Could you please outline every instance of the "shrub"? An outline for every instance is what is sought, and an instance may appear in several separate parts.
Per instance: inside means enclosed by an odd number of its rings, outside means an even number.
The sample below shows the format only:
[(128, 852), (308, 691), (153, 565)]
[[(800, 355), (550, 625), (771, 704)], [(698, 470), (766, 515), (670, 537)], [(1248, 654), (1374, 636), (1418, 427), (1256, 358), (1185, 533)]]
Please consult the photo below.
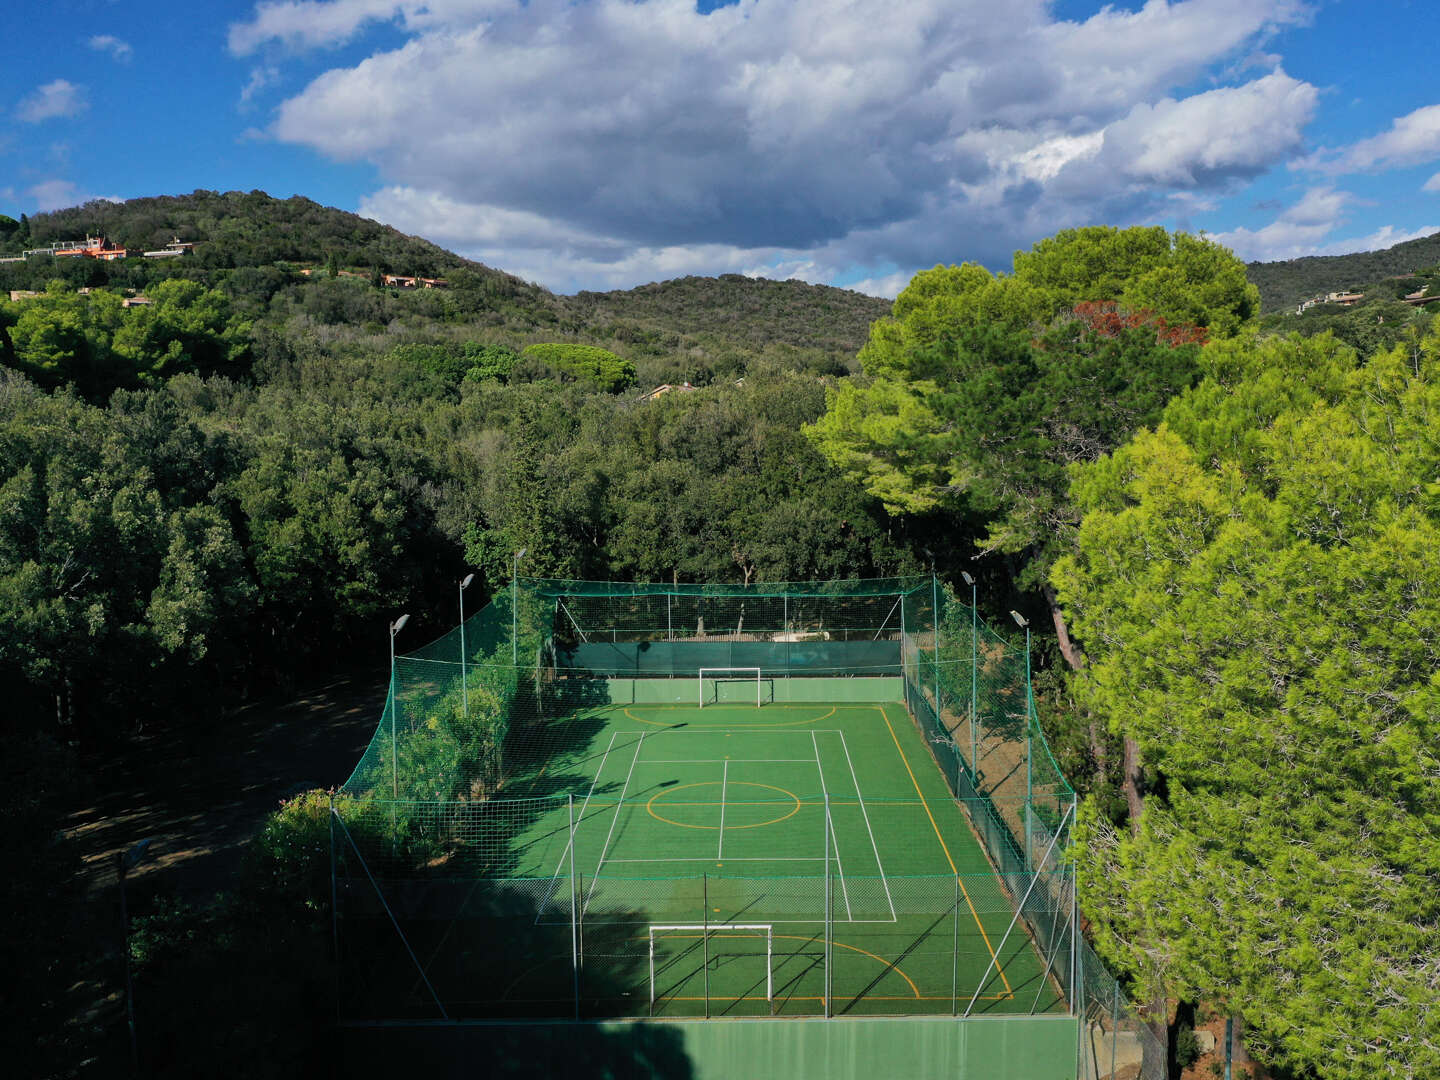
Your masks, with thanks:
[(594, 346), (563, 343), (543, 343), (528, 345), (523, 351), (524, 357), (544, 364), (566, 375), (591, 382), (611, 393), (617, 393), (634, 384), (636, 372), (631, 362), (607, 350)]
[(1200, 1057), (1199, 1041), (1192, 1027), (1188, 1025), (1183, 1025), (1178, 1028), (1176, 1039), (1176, 1061), (1182, 1069), (1195, 1063)]

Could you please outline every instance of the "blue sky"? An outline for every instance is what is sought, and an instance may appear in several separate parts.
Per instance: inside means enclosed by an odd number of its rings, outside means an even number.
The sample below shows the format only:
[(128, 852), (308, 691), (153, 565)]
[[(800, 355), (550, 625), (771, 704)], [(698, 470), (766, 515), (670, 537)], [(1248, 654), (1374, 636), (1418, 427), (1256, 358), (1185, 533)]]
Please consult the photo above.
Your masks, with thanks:
[(1440, 229), (1440, 86), (1431, 75), (1440, 14), (1435, 0), (1155, 0), (1105, 5), (1075, 0), (745, 0), (722, 4), (681, 0), (307, 0), (218, 3), (54, 0), (30, 7), (0, 57), (0, 211), (14, 216), (84, 201), (215, 189), (297, 194), (376, 218), (560, 291), (629, 286), (691, 273), (754, 273), (851, 286), (892, 296), (918, 268), (972, 259), (1003, 270), (1014, 251), (1067, 226), (1153, 224), (1209, 233), (1251, 260), (1374, 249)]

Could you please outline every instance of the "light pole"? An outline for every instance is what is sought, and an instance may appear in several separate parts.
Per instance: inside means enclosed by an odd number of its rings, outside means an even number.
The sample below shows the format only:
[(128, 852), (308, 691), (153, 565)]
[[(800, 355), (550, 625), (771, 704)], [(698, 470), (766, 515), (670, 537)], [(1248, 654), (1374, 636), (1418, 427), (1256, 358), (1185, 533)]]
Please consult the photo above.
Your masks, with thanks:
[(518, 562), (526, 553), (527, 549), (523, 547), (515, 553), (512, 564), (512, 666), (515, 670), (515, 676), (518, 684)]
[(153, 838), (146, 838), (136, 843), (126, 851), (116, 855), (116, 870), (119, 887), (122, 925), (122, 952), (124, 963), (124, 977), (127, 1020), (130, 1044), (132, 1073), (138, 1074), (138, 1050), (129, 941), (128, 909), (126, 891), (126, 874), (145, 859)]
[(468, 721), (468, 685), (466, 677), (466, 650), (464, 604), (464, 591), (472, 582), (475, 575), (471, 572), (459, 582), (460, 644), (460, 661), (462, 681), (462, 699), (464, 716)]
[(1025, 629), (1026, 639), (1024, 721), (1026, 728), (1026, 761), (1027, 795), (1024, 814), (1025, 830), (1024, 846), (1026, 858), (1026, 868), (1030, 870), (1032, 796), (1033, 786), (1031, 715), (1032, 699), (1030, 663), (1030, 627), (1027, 619), (1016, 611), (1009, 612), (1017, 625)]
[(972, 753), (971, 758), (972, 773), (977, 796), (979, 793), (978, 746), (978, 736), (977, 731), (979, 722), (978, 713), (978, 640), (977, 589), (976, 580), (967, 572), (962, 571), (961, 575), (966, 584), (970, 586), (972, 591), (972, 664), (970, 704)]
[(392, 798), (398, 800), (398, 758), (396, 724), (397, 692), (395, 674), (395, 637), (404, 628), (410, 616), (406, 612), (389, 625), (390, 663), (390, 698), (392, 737)]

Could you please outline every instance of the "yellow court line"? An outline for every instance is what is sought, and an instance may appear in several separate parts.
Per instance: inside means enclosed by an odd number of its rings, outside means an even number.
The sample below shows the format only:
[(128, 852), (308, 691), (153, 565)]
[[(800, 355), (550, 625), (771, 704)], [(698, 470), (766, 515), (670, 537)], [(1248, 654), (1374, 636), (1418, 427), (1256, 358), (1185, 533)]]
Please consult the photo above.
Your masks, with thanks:
[[(773, 729), (803, 726), (820, 722), (834, 715), (838, 710), (838, 706), (832, 706), (828, 712), (820, 716), (799, 720), (780, 722), (752, 722), (727, 719), (719, 722), (738, 730)], [(631, 710), (631, 706), (625, 706), (622, 710), (624, 715), (638, 722), (663, 727), (672, 727), (671, 723), (635, 715)], [(688, 709), (699, 712), (698, 706), (655, 704), (653, 705), (637, 705), (633, 707), (659, 710)], [(764, 707), (771, 710), (778, 709), (814, 707), (801, 704), (787, 703), (779, 703)], [(703, 721), (703, 717), (689, 722), (698, 723)], [(719, 731), (722, 727), (718, 726), (714, 730)]]
[(956, 866), (922, 790), (892, 726), (884, 706), (876, 706), (880, 711), (920, 799), (958, 883), (974, 920), (1005, 987), (1007, 994), (1013, 995), (1013, 990), (1010, 985), (971, 899), (961, 880)]
[[(651, 797), (646, 804), (647, 813), (661, 822), (686, 828), (716, 831), (720, 826), (698, 825), (675, 821), (656, 812), (653, 804), (668, 794), (688, 788), (703, 786), (716, 786), (721, 782), (705, 781), (678, 786), (664, 790)], [(732, 785), (764, 788), (787, 795), (794, 806), (788, 813), (768, 821), (744, 825), (730, 825), (731, 830), (761, 827), (779, 823), (792, 817), (798, 812), (802, 804), (800, 798), (783, 788), (761, 783), (737, 781)], [(667, 802), (661, 804), (668, 808), (675, 806), (721, 806), (727, 804), (710, 802), (705, 803)], [(763, 803), (739, 803), (731, 801), (727, 805), (787, 805), (774, 799)]]

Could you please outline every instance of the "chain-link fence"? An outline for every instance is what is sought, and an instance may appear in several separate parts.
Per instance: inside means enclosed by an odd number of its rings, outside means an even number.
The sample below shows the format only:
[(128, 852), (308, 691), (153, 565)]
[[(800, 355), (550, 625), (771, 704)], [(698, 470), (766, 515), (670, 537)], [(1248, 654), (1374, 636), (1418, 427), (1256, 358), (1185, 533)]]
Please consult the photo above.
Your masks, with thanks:
[[(332, 845), (342, 1014), (352, 1017), (808, 1016), (1073, 1012), (1082, 1017), (1081, 1075), (1118, 1075), (1150, 1035), (1080, 934), (1069, 843), (1076, 798), (1049, 752), (1034, 709), (1026, 646), (996, 633), (931, 577), (763, 586), (654, 586), (523, 579), (438, 641), (396, 659), (384, 714), (362, 759), (335, 799)], [(875, 866), (841, 866), (835, 833), (859, 828), (841, 802), (859, 791), (785, 791), (788, 838), (808, 850), (775, 849), (776, 862), (689, 870), (655, 863), (624, 874), (605, 854), (638, 811), (605, 791), (576, 806), (576, 792), (596, 787), (607, 712), (632, 704), (702, 706), (708, 703), (901, 700), (920, 735), (983, 859), (949, 874), (883, 874), (878, 846)], [(929, 803), (867, 798), (865, 825), (896, 845), (939, 825)], [(591, 832), (596, 817), (609, 828), (597, 848)]]

